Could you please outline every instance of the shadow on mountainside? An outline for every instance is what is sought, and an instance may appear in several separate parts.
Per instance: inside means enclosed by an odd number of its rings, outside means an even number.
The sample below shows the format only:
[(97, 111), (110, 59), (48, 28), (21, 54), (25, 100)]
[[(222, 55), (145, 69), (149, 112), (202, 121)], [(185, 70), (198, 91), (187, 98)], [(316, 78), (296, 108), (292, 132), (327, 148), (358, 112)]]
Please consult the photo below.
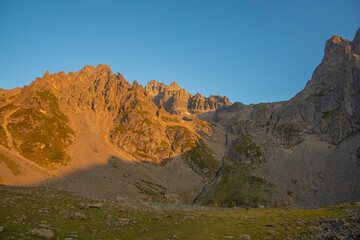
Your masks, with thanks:
[(57, 178), (50, 179), (40, 184), (42, 186), (50, 187), (74, 192), (87, 197), (120, 201), (129, 204), (134, 204), (142, 202), (156, 202), (179, 203), (190, 202), (200, 187), (202, 178), (187, 166), (185, 165), (183, 160), (179, 157), (175, 157), (164, 166), (143, 162), (125, 161), (115, 156), (108, 157), (107, 164), (94, 166), (89, 168), (76, 171)]

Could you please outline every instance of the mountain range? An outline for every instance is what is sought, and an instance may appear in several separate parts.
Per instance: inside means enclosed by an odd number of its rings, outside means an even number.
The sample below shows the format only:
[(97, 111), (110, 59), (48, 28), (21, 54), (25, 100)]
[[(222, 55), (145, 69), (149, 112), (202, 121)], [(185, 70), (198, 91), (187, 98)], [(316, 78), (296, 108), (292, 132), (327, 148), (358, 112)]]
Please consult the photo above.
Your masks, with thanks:
[(245, 105), (239, 102), (231, 103), (227, 97), (217, 96), (204, 97), (199, 93), (192, 95), (175, 82), (168, 85), (152, 80), (144, 88), (135, 81), (131, 84), (119, 73), (114, 74), (109, 66), (101, 64), (95, 67), (88, 65), (78, 72), (45, 74), (42, 78), (38, 78), (28, 86), (9, 90), (0, 90), (0, 180), (2, 184), (28, 186), (46, 186), (75, 192), (88, 197), (110, 199), (129, 203), (152, 202), (205, 204), (215, 206), (254, 206), (271, 205), (318, 206), (333, 203), (356, 201), (360, 199), (360, 92), (360, 29), (352, 41), (334, 36), (326, 42), (323, 59), (305, 88), (288, 101)]

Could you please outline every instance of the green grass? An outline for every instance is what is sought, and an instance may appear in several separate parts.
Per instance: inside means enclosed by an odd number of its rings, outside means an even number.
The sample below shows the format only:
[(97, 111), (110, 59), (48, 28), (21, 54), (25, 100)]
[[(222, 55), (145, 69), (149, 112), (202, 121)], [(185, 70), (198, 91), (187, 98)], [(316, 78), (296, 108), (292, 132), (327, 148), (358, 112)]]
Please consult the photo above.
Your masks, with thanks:
[(68, 120), (67, 116), (60, 110), (59, 104), (59, 100), (53, 94), (48, 91), (37, 91), (36, 93), (42, 100), (47, 101), (51, 109), (54, 116), (55, 117), (60, 120), (67, 122)]
[(212, 129), (208, 123), (204, 121), (199, 119), (196, 119), (192, 122), (194, 122), (194, 129), (197, 133), (201, 134), (205, 134), (209, 136), (212, 134)]
[(151, 118), (151, 116), (149, 112), (147, 111), (143, 111), (140, 107), (140, 111), (139, 109), (135, 111), (137, 112), (136, 113), (140, 115), (142, 119), (141, 121), (142, 123), (146, 123), (148, 125), (158, 125), (158, 123), (156, 123), (152, 122), (149, 118)]
[(200, 127), (203, 128), (208, 128), (209, 126), (210, 125), (206, 122), (200, 119), (196, 119), (195, 121), (194, 119), (194, 123)]
[(339, 108), (341, 107), (337, 108), (331, 111), (322, 112), (322, 118), (325, 119), (326, 119), (333, 116), (337, 116), (341, 114), (341, 108)]
[(139, 151), (140, 149), (138, 151), (138, 148), (135, 152), (135, 155), (139, 156), (145, 159), (149, 159), (149, 155), (143, 152), (144, 151)]
[(263, 158), (264, 156), (264, 154), (260, 146), (258, 146), (254, 140), (253, 140), (251, 135), (247, 134), (248, 135), (243, 135), (239, 136), (239, 142), (238, 144), (234, 146), (235, 151), (240, 154), (244, 154), (246, 157), (247, 158), (252, 157), (259, 158)]
[(269, 204), (268, 200), (271, 195), (272, 185), (264, 179), (253, 175), (252, 172), (252, 166), (248, 164), (237, 165), (235, 164), (226, 164), (223, 169), (218, 182), (212, 191), (208, 192), (201, 201), (209, 205), (213, 205), (220, 206), (222, 204), (229, 207), (246, 207), (250, 206), (255, 207), (259, 205), (267, 205)]
[(158, 146), (156, 152), (158, 153), (162, 153), (171, 151), (171, 150), (170, 146), (166, 140), (162, 139), (159, 145), (161, 146)]
[(7, 148), (9, 148), (7, 136), (4, 128), (0, 125), (0, 144)]
[(160, 144), (162, 147), (167, 147), (168, 145), (168, 143), (164, 140), (162, 140)]
[[(0, 145), (2, 145), (7, 148), (9, 148), (7, 136), (5, 130), (1, 125), (0, 127)], [(13, 109), (14, 109), (14, 105), (12, 104), (7, 104), (7, 105), (0, 107), (0, 117), (3, 119), (7, 112), (8, 112)]]
[(59, 164), (62, 165), (67, 165), (68, 157), (64, 150), (71, 142), (72, 135), (74, 134), (67, 123), (68, 119), (60, 110), (58, 101), (55, 96), (47, 92), (35, 92), (40, 98), (48, 103), (52, 113), (47, 115), (34, 108), (22, 108), (13, 113), (9, 118), (8, 129), (14, 140), (15, 138), (14, 144), (19, 153), (28, 159), (42, 166), (51, 168)]
[(173, 126), (169, 126), (168, 125), (167, 130), (174, 132), (181, 131), (184, 136), (190, 138), (193, 134), (188, 128), (180, 125), (171, 125)]
[(166, 132), (174, 137), (173, 145), (177, 148), (180, 147), (180, 142), (184, 143), (183, 150), (188, 150), (193, 148), (196, 146), (198, 138), (195, 134), (186, 127), (178, 125), (173, 125), (175, 126), (168, 126), (166, 130)]
[(161, 119), (166, 122), (179, 122), (179, 119), (178, 119), (174, 117), (161, 116)]
[(311, 94), (310, 96), (305, 99), (306, 100), (307, 100), (312, 97), (316, 97), (317, 98), (322, 97), (327, 95), (328, 93), (333, 91), (333, 89), (327, 88), (329, 89), (325, 89), (319, 92)]
[(291, 183), (294, 183), (292, 184), (297, 185), (298, 184), (298, 180), (294, 179), (291, 179)]
[(144, 117), (143, 120), (143, 122), (148, 124), (149, 125), (153, 124), (148, 118)]
[(299, 136), (300, 132), (301, 132), (299, 128), (294, 124), (290, 123), (286, 123), (286, 124), (281, 125), (276, 128), (276, 130), (280, 135), (280, 136), (284, 138), (288, 141), (295, 137)]
[(147, 134), (142, 130), (138, 130), (132, 129), (132, 131), (135, 135), (136, 134), (144, 136)]
[(0, 107), (0, 115), (3, 115), (5, 112), (10, 110), (14, 108), (14, 105), (12, 104), (7, 104), (7, 105)]
[(134, 183), (135, 187), (139, 190), (139, 192), (146, 195), (148, 197), (144, 198), (148, 201), (164, 202), (166, 201), (165, 194), (166, 188), (158, 184), (142, 179), (140, 179), (140, 182), (136, 182)]
[(11, 96), (7, 96), (4, 94), (2, 95), (1, 96), (0, 101), (2, 102), (6, 102), (6, 100), (12, 100), (14, 99), (19, 95), (17, 94)]
[[(344, 218), (353, 215), (342, 209), (360, 209), (359, 205), (352, 205), (348, 204), (308, 210), (299, 209), (291, 210), (280, 208), (250, 209), (205, 209), (185, 207), (184, 209), (178, 207), (168, 210), (144, 206), (138, 207), (124, 205), (114, 202), (104, 202), (103, 208), (97, 209), (81, 207), (98, 201), (83, 198), (63, 191), (43, 188), (24, 188), (0, 186), (0, 218), (1, 226), (4, 226), (4, 230), (0, 235), (0, 239), (8, 239), (12, 237), (16, 239), (39, 239), (26, 234), (30, 229), (39, 228), (39, 224), (49, 225), (54, 232), (54, 239), (62, 239), (69, 238), (75, 231), (79, 239), (172, 239), (174, 235), (183, 240), (192, 239), (202, 240), (217, 239), (222, 239), (226, 236), (239, 236), (245, 233), (253, 239), (288, 239), (309, 239), (307, 232), (316, 232), (317, 220), (324, 218)], [(80, 212), (87, 216), (87, 220), (78, 220), (67, 218), (72, 212)], [(117, 225), (120, 219), (132, 219), (132, 223), (123, 226)], [(296, 227), (295, 223), (300, 220), (307, 223)]]
[(205, 176), (209, 177), (213, 175), (216, 170), (218, 169), (220, 163), (215, 158), (216, 154), (214, 150), (207, 146), (203, 140), (199, 140), (195, 148), (192, 149), (186, 152), (183, 156), (183, 157), (192, 169), (199, 174)]
[(114, 129), (112, 134), (117, 135), (124, 131), (124, 125), (121, 123), (119, 123)]
[(166, 188), (159, 184), (156, 184), (152, 182), (142, 179), (139, 180), (144, 183), (149, 187), (152, 188), (156, 187), (160, 189), (165, 190)]
[(12, 174), (16, 176), (20, 174), (21, 172), (19, 168), (19, 165), (7, 157), (2, 153), (0, 151), (0, 162), (1, 162), (5, 163), (7, 167), (12, 173)]

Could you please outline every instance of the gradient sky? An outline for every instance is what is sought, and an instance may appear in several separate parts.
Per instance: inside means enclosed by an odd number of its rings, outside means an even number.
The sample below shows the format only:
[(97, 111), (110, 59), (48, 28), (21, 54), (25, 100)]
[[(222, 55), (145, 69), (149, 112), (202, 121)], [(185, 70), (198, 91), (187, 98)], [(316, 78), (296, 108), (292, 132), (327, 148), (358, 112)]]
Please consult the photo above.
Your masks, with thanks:
[(41, 77), (45, 72), (78, 71), (87, 64), (94, 65), (101, 63), (109, 65), (114, 73), (121, 72), (130, 83), (135, 79), (144, 86), (153, 79), (169, 84), (174, 81), (194, 95), (197, 91), (206, 96), (212, 94), (228, 96), (232, 102), (239, 101), (247, 104), (252, 103), (288, 100), (304, 87), (316, 67), (321, 61), (326, 40), (335, 34), (351, 40), (360, 26), (360, 0), (330, 1), (240, 1), (181, 0), (107, 1), (82, 1), (78, 0), (64, 1), (36, 1), (0, 0), (0, 88), (7, 89), (30, 84), (37, 76)]

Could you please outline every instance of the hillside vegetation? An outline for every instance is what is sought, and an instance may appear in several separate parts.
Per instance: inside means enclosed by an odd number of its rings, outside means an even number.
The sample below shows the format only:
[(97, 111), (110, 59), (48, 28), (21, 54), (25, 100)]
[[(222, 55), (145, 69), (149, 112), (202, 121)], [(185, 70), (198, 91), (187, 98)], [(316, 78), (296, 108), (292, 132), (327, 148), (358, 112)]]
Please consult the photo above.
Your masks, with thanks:
[(9, 187), (0, 185), (0, 239), (86, 239), (197, 239), (202, 240), (217, 239), (354, 239), (360, 237), (359, 223), (360, 203), (338, 205), (317, 209), (288, 209), (280, 208), (246, 209), (187, 207), (164, 205), (128, 206), (117, 203), (84, 198), (67, 192), (45, 188), (29, 188)]

